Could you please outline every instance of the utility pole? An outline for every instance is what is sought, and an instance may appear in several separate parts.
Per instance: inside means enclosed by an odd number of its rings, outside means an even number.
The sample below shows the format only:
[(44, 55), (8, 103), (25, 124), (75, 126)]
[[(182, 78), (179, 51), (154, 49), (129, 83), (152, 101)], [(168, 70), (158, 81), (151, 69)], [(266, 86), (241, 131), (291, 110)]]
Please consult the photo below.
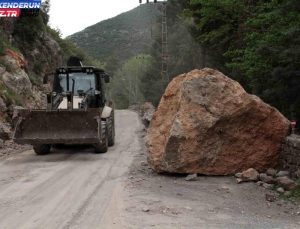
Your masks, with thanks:
[[(168, 50), (168, 34), (167, 15), (167, 1), (161, 1), (153, 0), (153, 2), (146, 0), (146, 3), (149, 4), (157, 4), (162, 14), (161, 29), (161, 73), (162, 83), (167, 83), (169, 82), (168, 65), (168, 57), (169, 59)], [(139, 0), (139, 3), (142, 4), (143, 0)]]
[(162, 46), (162, 66), (161, 73), (163, 81), (169, 82), (168, 67), (168, 35), (167, 16), (167, 4), (168, 3), (164, 2), (161, 4), (162, 18), (162, 36), (161, 40)]

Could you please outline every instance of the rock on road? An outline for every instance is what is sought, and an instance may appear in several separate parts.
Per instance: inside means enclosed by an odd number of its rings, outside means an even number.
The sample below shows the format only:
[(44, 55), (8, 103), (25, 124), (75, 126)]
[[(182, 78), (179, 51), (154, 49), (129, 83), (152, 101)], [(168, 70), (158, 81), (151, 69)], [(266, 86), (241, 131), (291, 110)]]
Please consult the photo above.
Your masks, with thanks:
[(136, 113), (129, 111), (116, 111), (116, 144), (105, 154), (94, 154), (92, 148), (82, 147), (67, 147), (56, 149), (51, 154), (44, 156), (36, 156), (32, 150), (26, 151), (20, 154), (16, 154), (0, 162), (0, 228), (11, 229), (20, 228), (24, 229), (29, 228), (41, 228), (45, 229), (50, 228), (111, 228), (117, 222), (112, 222), (112, 218), (116, 221), (118, 217), (113, 217), (118, 211), (122, 204), (119, 198), (119, 193), (121, 189), (121, 182), (127, 172), (135, 154), (140, 150), (140, 144), (138, 135), (136, 133), (141, 127), (139, 119)]

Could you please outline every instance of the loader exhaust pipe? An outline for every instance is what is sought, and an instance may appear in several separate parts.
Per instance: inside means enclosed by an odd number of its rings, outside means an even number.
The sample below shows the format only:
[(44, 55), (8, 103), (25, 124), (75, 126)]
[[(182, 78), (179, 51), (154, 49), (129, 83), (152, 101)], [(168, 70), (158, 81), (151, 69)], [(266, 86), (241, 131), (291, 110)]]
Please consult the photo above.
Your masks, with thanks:
[(73, 93), (72, 92), (68, 92), (66, 96), (67, 98), (67, 109), (69, 110), (73, 110)]

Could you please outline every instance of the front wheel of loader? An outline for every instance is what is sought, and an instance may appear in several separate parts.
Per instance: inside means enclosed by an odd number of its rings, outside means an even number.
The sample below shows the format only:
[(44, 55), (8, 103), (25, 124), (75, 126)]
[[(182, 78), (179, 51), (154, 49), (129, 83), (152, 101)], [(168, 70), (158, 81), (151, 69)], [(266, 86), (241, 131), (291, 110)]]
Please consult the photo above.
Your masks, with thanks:
[(115, 129), (114, 118), (113, 114), (107, 119), (107, 123), (108, 137), (108, 146), (113, 146), (115, 143)]
[(95, 153), (99, 154), (102, 153), (106, 153), (108, 150), (108, 144), (109, 146), (108, 137), (108, 133), (107, 126), (105, 121), (102, 121), (101, 124), (101, 129), (103, 138), (102, 139), (100, 143), (94, 145), (95, 151)]
[(97, 154), (106, 153), (108, 150), (108, 140), (107, 135), (102, 141), (102, 142), (97, 144), (94, 146), (95, 150), (96, 155)]
[(39, 155), (44, 155), (49, 154), (51, 149), (51, 145), (44, 144), (42, 145), (34, 145), (33, 148), (36, 154)]

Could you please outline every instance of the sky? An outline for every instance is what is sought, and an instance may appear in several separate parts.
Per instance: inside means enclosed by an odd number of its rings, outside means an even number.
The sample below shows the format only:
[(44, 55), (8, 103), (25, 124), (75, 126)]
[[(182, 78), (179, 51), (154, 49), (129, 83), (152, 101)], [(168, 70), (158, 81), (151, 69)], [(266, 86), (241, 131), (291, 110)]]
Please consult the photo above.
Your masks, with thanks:
[(108, 19), (130, 10), (138, 6), (139, 4), (139, 0), (85, 0), (81, 1), (71, 0), (50, 0), (51, 7), (50, 10), (50, 26), (53, 28), (58, 28), (62, 32), (63, 38), (74, 33), (82, 30), (87, 27), (97, 23), (106, 19)]

